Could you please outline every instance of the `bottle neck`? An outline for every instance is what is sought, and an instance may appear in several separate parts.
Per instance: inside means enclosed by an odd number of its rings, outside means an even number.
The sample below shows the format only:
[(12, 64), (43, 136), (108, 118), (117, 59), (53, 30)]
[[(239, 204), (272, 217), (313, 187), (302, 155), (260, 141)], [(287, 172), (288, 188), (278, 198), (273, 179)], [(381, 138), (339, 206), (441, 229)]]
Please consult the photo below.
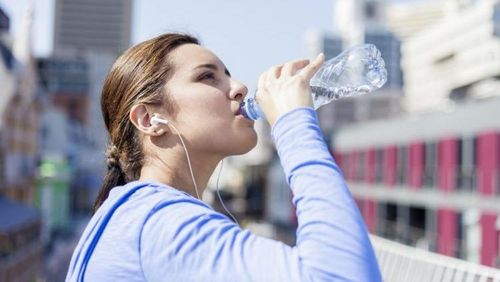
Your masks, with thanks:
[(253, 95), (248, 97), (241, 103), (240, 108), (240, 113), (247, 118), (251, 120), (257, 120), (263, 116), (261, 111), (255, 99), (255, 95)]

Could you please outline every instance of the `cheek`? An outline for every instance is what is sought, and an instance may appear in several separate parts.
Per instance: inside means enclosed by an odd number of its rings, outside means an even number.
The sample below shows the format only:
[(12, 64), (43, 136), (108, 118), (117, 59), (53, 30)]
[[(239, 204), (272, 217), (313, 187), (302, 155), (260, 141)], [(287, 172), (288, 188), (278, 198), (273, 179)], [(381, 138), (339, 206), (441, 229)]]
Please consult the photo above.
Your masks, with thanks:
[(247, 125), (242, 124), (241, 121), (237, 121), (230, 110), (230, 105), (225, 105), (223, 101), (216, 99), (198, 99), (188, 103), (183, 103), (183, 107), (180, 111), (178, 116), (181, 127), (179, 129), (183, 135), (187, 137), (192, 146), (201, 151), (226, 154), (242, 154), (247, 152), (255, 146), (256, 142), (256, 134), (255, 130)]
[(244, 127), (235, 123), (234, 120), (216, 120), (211, 123), (197, 128), (196, 136), (192, 137), (197, 141), (196, 144), (197, 148), (207, 152), (221, 153), (227, 155), (234, 155), (243, 154), (251, 150), (256, 145), (257, 139), (256, 131), (251, 127)]

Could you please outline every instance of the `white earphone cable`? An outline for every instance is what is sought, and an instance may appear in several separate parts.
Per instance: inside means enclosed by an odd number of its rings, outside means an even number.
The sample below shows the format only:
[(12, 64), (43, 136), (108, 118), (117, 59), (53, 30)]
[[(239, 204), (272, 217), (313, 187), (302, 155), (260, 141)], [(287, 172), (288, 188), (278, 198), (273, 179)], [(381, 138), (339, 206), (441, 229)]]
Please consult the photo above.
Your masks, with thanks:
[[(162, 119), (158, 117), (154, 117), (154, 122), (157, 122), (162, 123), (166, 125), (170, 124), (172, 127), (176, 132), (180, 139), (187, 158), (188, 165), (193, 183), (195, 189), (196, 195), (199, 200), (202, 200), (200, 196), (199, 195), (198, 189), (194, 175), (187, 148), (182, 137), (182, 136), (179, 131), (170, 121)], [(224, 161), (223, 159), (220, 167), (216, 183), (216, 191), (220, 202), (224, 209), (231, 217), (234, 221), (235, 223), (239, 225), (239, 223), (232, 213), (228, 210), (222, 199), (220, 195), (219, 185), (219, 181), (223, 167)]]
[(239, 224), (239, 223), (232, 213), (228, 210), (223, 201), (220, 195), (219, 190), (219, 181), (220, 177), (224, 162), (224, 158), (221, 163), (221, 168), (220, 166), (219, 172), (216, 183), (216, 191), (220, 202), (224, 209), (231, 217), (238, 226)]
[(190, 159), (187, 148), (185, 145), (184, 141), (180, 133), (175, 126), (171, 123), (170, 124), (174, 129), (178, 135), (180, 139), (184, 149), (187, 159), (189, 168), (194, 186), (196, 194), (198, 199), (201, 200), (201, 198), (198, 191), (197, 185), (195, 180), (194, 175), (191, 164)]

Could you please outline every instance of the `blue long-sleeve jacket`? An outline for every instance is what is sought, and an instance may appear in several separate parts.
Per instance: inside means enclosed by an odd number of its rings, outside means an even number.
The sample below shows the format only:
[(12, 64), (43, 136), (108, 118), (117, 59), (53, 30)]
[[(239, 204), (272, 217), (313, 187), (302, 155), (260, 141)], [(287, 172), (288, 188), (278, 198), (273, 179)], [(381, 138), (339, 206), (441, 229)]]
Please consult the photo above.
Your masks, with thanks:
[(319, 128), (315, 111), (311, 108), (302, 108), (291, 111), (278, 119), (271, 132), (289, 184), (293, 193), (293, 202), (296, 206), (298, 222), (296, 246), (291, 247), (277, 241), (257, 236), (239, 226), (198, 199), (166, 185), (136, 181), (120, 187), (113, 188), (108, 198), (89, 222), (74, 252), (65, 281), (116, 281), (380, 281), (381, 277), (376, 259), (363, 221), (339, 169), (328, 151)]

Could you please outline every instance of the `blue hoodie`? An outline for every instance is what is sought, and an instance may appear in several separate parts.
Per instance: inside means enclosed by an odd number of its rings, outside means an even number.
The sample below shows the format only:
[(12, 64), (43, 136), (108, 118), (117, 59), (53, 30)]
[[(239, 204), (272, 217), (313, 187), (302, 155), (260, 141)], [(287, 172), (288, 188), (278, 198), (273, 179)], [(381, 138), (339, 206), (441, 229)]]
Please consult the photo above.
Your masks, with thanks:
[(225, 216), (213, 210), (210, 206), (186, 193), (162, 184), (136, 181), (112, 189), (108, 198), (93, 216), (85, 230), (73, 254), (66, 281), (381, 281), (380, 271), (361, 215), (346, 185), (341, 172), (330, 154), (322, 136), (315, 111), (311, 108), (299, 108), (281, 116), (272, 129), (272, 134), (288, 182), (293, 192), (293, 203), (296, 207), (298, 223), (296, 246), (291, 247), (280, 242), (254, 235), (250, 231), (242, 229)]

